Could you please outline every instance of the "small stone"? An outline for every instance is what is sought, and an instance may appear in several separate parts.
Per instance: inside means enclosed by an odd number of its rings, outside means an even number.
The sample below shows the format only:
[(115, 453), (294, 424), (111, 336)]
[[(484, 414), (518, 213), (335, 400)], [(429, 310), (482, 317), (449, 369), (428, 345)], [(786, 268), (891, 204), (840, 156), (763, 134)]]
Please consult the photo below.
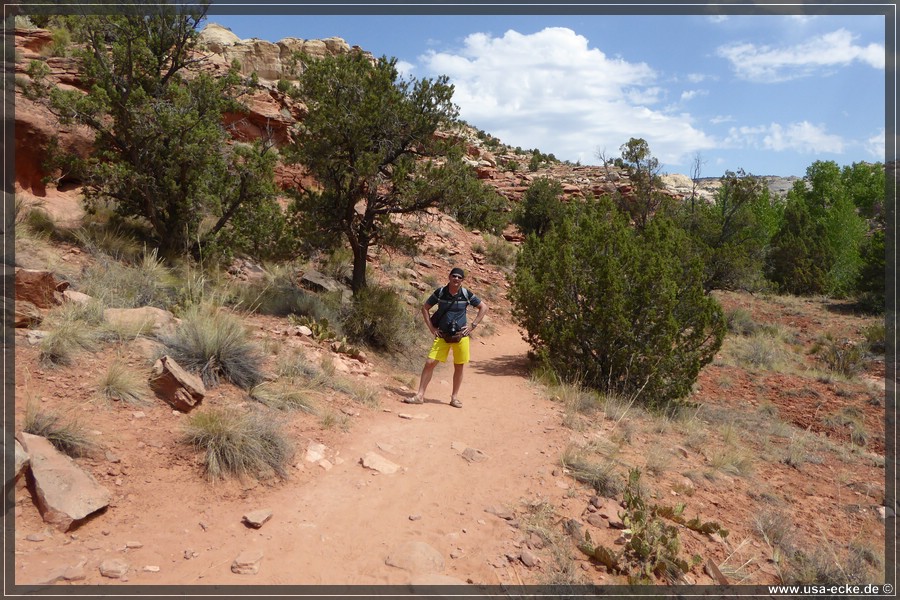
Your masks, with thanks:
[(323, 459), (318, 462), (318, 464), (322, 469), (326, 471), (330, 471), (333, 467), (332, 463), (326, 459)]
[(530, 568), (535, 566), (539, 560), (533, 553), (526, 549), (524, 549), (520, 552), (519, 559), (525, 566)]
[(260, 563), (263, 557), (262, 551), (258, 550), (245, 550), (234, 560), (231, 566), (231, 571), (237, 574), (254, 574), (258, 573)]
[(99, 569), (102, 576), (114, 579), (120, 579), (124, 578), (129, 568), (129, 564), (120, 559), (107, 559), (101, 563)]
[(30, 534), (26, 536), (26, 540), (28, 541), (35, 542), (41, 542), (45, 540), (45, 536), (42, 534)]
[(83, 565), (75, 565), (77, 566), (68, 567), (65, 571), (63, 575), (63, 579), (70, 581), (80, 581), (86, 579), (86, 574), (84, 570)]
[(423, 517), (422, 516), (417, 514), (415, 515), (409, 515), (409, 517), (408, 517), (410, 521), (417, 521), (421, 519)]
[(143, 567), (143, 571), (147, 572), (151, 572), (155, 573), (160, 571), (160, 567), (155, 565), (148, 565)]
[(271, 509), (266, 508), (252, 511), (243, 515), (242, 522), (250, 527), (258, 529), (272, 517), (273, 513)]
[(137, 549), (143, 547), (142, 543), (138, 541), (127, 541), (125, 545), (126, 549)]

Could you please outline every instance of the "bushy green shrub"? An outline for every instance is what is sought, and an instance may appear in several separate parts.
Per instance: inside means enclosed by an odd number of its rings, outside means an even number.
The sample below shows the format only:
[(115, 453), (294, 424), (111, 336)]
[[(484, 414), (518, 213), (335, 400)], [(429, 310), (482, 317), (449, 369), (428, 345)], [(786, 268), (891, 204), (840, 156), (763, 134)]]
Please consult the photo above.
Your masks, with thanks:
[(560, 219), (564, 212), (561, 203), (563, 191), (562, 185), (558, 180), (542, 177), (533, 181), (525, 192), (520, 203), (514, 212), (513, 221), (525, 235), (532, 234), (541, 236), (556, 222)]
[(593, 203), (573, 206), (565, 219), (542, 238), (529, 237), (521, 250), (510, 295), (515, 319), (526, 330), (528, 342), (562, 377), (607, 392), (638, 397), (647, 406), (663, 406), (688, 394), (701, 368), (712, 360), (724, 337), (727, 325), (720, 304), (703, 292), (703, 265), (687, 251), (689, 243), (684, 233), (662, 218), (655, 218), (640, 232), (635, 231), (607, 198)]
[(826, 290), (828, 267), (832, 263), (825, 240), (825, 228), (814, 220), (804, 200), (789, 195), (782, 225), (774, 236), (765, 265), (766, 277), (775, 284), (781, 292), (799, 295), (822, 293)]
[(363, 344), (375, 349), (390, 352), (398, 352), (409, 347), (415, 334), (415, 324), (408, 308), (399, 295), (389, 288), (368, 287), (354, 294), (352, 302), (344, 306), (341, 317), (342, 329), (351, 342)]

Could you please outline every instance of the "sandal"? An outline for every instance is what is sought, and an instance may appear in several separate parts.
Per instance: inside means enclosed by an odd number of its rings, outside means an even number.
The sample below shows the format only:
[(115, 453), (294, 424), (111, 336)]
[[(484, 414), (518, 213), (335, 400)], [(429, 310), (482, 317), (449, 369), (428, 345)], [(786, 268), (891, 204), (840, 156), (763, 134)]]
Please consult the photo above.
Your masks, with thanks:
[(450, 406), (457, 408), (462, 408), (462, 402), (456, 398), (452, 398), (450, 402)]
[(415, 396), (410, 397), (404, 398), (403, 397), (402, 402), (409, 404), (422, 404), (424, 403), (424, 399), (416, 396)]

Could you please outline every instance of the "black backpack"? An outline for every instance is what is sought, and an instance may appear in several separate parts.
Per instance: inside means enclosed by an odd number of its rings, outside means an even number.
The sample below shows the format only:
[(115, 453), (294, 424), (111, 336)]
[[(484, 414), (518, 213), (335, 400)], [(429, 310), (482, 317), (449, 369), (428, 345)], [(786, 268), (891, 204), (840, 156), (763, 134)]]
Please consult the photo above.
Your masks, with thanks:
[[(430, 320), (433, 327), (438, 328), (441, 319), (448, 310), (452, 304), (458, 301), (458, 296), (455, 296), (443, 309), (439, 308), (436, 312), (431, 315)], [(472, 296), (471, 292), (464, 287), (461, 287), (460, 292), (468, 305)], [(437, 293), (437, 297), (440, 305), (441, 296), (443, 296), (447, 286), (442, 286)]]

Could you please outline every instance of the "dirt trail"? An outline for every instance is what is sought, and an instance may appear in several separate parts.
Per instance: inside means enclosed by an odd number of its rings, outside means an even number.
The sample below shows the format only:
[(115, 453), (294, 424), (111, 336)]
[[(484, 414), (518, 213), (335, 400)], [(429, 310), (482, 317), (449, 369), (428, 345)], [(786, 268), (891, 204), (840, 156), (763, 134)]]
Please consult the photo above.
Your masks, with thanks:
[[(325, 584), (403, 584), (422, 580), (418, 574), (384, 564), (387, 557), (408, 541), (424, 542), (439, 552), (445, 562), (438, 575), (481, 584), (519, 583), (519, 576), (503, 557), (524, 534), (485, 508), (521, 509), (520, 501), (541, 498), (557, 501), (565, 495), (566, 482), (552, 475), (569, 433), (560, 426), (559, 406), (540, 396), (528, 380), (524, 362), (527, 346), (516, 329), (507, 326), (491, 337), (473, 340), (473, 362), (467, 366), (461, 395), (463, 409), (449, 407), (451, 364), (438, 365), (423, 405), (404, 405), (399, 394), (385, 394), (379, 410), (356, 424), (335, 450), (340, 460), (327, 472), (307, 462), (314, 476), (269, 488), (257, 487), (237, 497), (218, 499), (216, 485), (159, 481), (154, 500), (139, 492), (145, 506), (138, 515), (125, 501), (77, 531), (76, 541), (43, 546), (41, 556), (20, 556), (17, 583), (36, 583), (47, 577), (48, 570), (83, 563), (86, 584), (114, 583), (100, 576), (96, 565), (106, 558), (123, 558), (131, 565), (128, 584), (246, 584), (250, 585)], [(249, 549), (261, 550), (263, 557), (257, 575), (237, 575), (229, 570), (237, 554)], [(395, 474), (382, 474), (363, 467), (358, 460), (373, 451), (402, 467)], [(270, 507), (273, 518), (256, 531), (240, 523), (244, 512)], [(481, 462), (469, 462), (460, 455), (467, 446), (482, 451), (487, 458)], [(124, 550), (128, 540), (140, 540), (142, 547)], [(159, 565), (159, 572), (143, 572), (144, 565)], [(186, 558), (185, 549), (197, 553)], [(298, 461), (306, 450), (300, 446)], [(27, 541), (19, 548), (30, 550)]]

